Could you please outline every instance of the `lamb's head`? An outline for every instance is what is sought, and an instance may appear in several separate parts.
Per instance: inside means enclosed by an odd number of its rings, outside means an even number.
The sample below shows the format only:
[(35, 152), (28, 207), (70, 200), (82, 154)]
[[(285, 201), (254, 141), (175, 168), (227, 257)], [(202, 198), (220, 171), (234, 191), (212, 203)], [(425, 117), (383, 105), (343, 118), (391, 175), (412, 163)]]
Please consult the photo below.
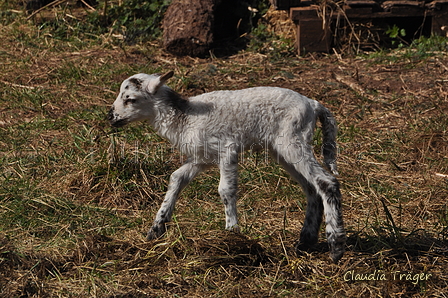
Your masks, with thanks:
[(108, 114), (108, 119), (113, 127), (119, 127), (123, 126), (131, 122), (150, 119), (153, 115), (154, 103), (157, 99), (157, 93), (167, 80), (172, 77), (174, 73), (171, 71), (162, 75), (155, 74), (151, 75), (145, 74), (140, 74), (134, 75), (123, 81), (121, 85), (119, 94), (112, 106)]

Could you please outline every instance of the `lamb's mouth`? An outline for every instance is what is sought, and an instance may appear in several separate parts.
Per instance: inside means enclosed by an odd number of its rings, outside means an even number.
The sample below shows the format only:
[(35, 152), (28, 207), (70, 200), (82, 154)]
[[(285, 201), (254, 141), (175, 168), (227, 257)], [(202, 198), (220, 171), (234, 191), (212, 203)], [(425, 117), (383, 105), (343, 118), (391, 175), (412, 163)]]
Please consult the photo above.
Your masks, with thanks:
[(110, 122), (111, 126), (118, 128), (121, 127), (126, 126), (124, 125), (128, 124), (128, 120), (126, 119), (121, 119), (119, 120), (111, 120)]

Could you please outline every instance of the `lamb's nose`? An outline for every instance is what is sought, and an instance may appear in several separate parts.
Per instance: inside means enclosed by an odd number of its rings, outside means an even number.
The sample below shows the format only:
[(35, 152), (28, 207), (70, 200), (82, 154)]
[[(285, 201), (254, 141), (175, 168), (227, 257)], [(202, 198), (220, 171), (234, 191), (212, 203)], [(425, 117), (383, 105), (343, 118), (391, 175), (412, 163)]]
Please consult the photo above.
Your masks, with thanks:
[(107, 118), (107, 120), (112, 121), (114, 117), (113, 111), (114, 113), (114, 108), (112, 107), (108, 113)]

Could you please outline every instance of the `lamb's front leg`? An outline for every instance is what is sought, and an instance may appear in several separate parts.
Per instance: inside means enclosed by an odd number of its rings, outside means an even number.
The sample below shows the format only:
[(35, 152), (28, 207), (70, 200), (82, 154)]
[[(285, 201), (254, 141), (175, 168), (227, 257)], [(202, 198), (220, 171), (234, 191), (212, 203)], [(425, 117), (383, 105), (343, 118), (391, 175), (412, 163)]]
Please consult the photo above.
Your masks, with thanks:
[(220, 160), (220, 181), (218, 191), (225, 208), (226, 225), (226, 229), (232, 231), (239, 232), (240, 230), (238, 223), (236, 201), (237, 203), (237, 195), (238, 173), (238, 156), (237, 152), (227, 152), (226, 156)]
[(204, 164), (197, 164), (192, 162), (188, 162), (182, 166), (171, 175), (167, 193), (166, 192), (165, 198), (157, 214), (152, 226), (148, 232), (147, 239), (150, 240), (157, 238), (164, 234), (166, 230), (165, 223), (171, 221), (173, 211), (177, 200), (182, 189), (187, 185), (201, 172), (208, 166)]

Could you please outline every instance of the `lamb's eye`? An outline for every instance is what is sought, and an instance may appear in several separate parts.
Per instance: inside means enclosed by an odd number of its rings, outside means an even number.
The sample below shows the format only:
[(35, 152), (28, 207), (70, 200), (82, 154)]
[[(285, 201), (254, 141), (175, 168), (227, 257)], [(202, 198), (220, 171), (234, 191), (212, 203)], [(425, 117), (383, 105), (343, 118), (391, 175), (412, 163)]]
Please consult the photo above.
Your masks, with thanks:
[(130, 103), (135, 103), (136, 101), (136, 99), (134, 98), (130, 98), (128, 94), (125, 98), (124, 103), (126, 105)]

